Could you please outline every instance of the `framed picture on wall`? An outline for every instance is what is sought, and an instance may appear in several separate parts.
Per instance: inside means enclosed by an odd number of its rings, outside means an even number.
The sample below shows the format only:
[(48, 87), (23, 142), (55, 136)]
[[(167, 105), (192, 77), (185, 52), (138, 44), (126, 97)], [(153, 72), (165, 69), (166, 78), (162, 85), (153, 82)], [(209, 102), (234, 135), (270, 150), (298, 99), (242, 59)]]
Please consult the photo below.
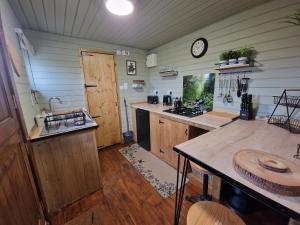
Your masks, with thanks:
[(136, 61), (128, 60), (126, 60), (126, 63), (127, 75), (136, 75), (136, 69), (137, 71), (136, 65)]

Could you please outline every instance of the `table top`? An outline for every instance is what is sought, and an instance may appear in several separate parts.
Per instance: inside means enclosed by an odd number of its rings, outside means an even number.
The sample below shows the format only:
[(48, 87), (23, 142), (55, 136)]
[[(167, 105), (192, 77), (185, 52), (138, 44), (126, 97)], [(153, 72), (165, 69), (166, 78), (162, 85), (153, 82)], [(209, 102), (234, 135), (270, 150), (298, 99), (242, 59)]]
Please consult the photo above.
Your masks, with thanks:
[(205, 114), (194, 117), (191, 118), (162, 111), (173, 107), (171, 106), (164, 106), (161, 104), (149, 104), (145, 102), (141, 102), (143, 103), (135, 103), (131, 104), (132, 109), (133, 108), (137, 108), (147, 110), (147, 111), (159, 114), (167, 118), (196, 127), (204, 129), (210, 131), (223, 126), (231, 122), (235, 119), (239, 117), (239, 115), (235, 113), (219, 111), (214, 111), (206, 113)]
[(215, 174), (227, 182), (242, 189), (250, 195), (272, 208), (280, 211), (284, 214), (300, 220), (300, 197), (290, 197), (272, 193), (255, 185), (243, 178), (234, 170), (233, 163), (233, 155), (241, 149), (255, 149), (278, 155), (291, 161), (300, 167), (300, 160), (293, 157), (296, 154), (297, 146), (300, 142), (300, 134), (292, 134), (286, 130), (267, 123), (267, 121), (260, 120), (248, 121), (238, 120), (226, 126), (212, 131), (174, 147), (174, 150), (194, 162)]

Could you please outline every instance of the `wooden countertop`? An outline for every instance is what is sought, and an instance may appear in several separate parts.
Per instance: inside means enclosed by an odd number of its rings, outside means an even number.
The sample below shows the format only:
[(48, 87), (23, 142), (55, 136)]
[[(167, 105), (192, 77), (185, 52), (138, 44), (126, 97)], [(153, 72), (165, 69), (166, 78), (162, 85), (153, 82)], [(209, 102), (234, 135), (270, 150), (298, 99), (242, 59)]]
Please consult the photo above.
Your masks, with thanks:
[(142, 102), (144, 103), (135, 103), (131, 104), (132, 109), (133, 108), (137, 108), (146, 110), (155, 113), (162, 115), (162, 116), (172, 120), (176, 120), (176, 121), (207, 130), (213, 130), (219, 127), (221, 127), (231, 122), (235, 119), (239, 117), (239, 115), (235, 113), (222, 112), (214, 111), (198, 116), (191, 118), (174, 114), (168, 113), (162, 111), (173, 107), (168, 106), (164, 106), (161, 104), (150, 104), (146, 103)]
[(92, 118), (88, 117), (86, 123), (83, 125), (78, 126), (74, 126), (64, 129), (59, 129), (48, 132), (50, 133), (44, 132), (43, 132), (45, 128), (44, 126), (38, 127), (39, 126), (34, 126), (29, 135), (29, 141), (31, 141), (31, 142), (43, 139), (48, 138), (55, 136), (62, 135), (72, 132), (94, 128), (97, 128), (98, 126), (98, 125)]
[(263, 202), (267, 202), (270, 201), (273, 208), (279, 208), (282, 212), (291, 211), (291, 214), (300, 219), (300, 197), (290, 197), (272, 193), (258, 187), (246, 180), (236, 173), (233, 167), (233, 155), (238, 151), (242, 149), (255, 149), (278, 155), (287, 159), (300, 166), (300, 160), (293, 157), (296, 154), (297, 146), (300, 142), (300, 134), (292, 134), (288, 131), (270, 124), (263, 120), (248, 121), (238, 120), (224, 127), (217, 129), (198, 137), (176, 146), (175, 147), (175, 151), (176, 151), (209, 170), (215, 173), (222, 178), (234, 184), (239, 184), (242, 190), (246, 190), (251, 195), (264, 197)]

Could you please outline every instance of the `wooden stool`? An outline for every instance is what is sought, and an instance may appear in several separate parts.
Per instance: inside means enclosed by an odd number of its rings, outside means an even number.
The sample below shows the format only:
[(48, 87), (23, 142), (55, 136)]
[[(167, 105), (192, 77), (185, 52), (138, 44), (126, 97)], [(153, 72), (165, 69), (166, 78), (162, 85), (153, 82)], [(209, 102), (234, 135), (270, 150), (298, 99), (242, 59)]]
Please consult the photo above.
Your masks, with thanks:
[(194, 171), (194, 169), (198, 172), (202, 173), (203, 175), (203, 185), (202, 190), (203, 188), (203, 193), (202, 195), (186, 196), (186, 200), (187, 200), (194, 203), (200, 201), (208, 201), (212, 200), (212, 196), (208, 194), (209, 176), (210, 175), (214, 175), (205, 169), (192, 162), (191, 161), (191, 165)]
[(215, 202), (204, 201), (202, 202), (198, 202), (192, 205), (188, 212), (187, 219), (187, 225), (217, 225), (215, 224), (222, 225), (246, 225), (240, 217), (232, 212), (230, 209), (220, 204)]

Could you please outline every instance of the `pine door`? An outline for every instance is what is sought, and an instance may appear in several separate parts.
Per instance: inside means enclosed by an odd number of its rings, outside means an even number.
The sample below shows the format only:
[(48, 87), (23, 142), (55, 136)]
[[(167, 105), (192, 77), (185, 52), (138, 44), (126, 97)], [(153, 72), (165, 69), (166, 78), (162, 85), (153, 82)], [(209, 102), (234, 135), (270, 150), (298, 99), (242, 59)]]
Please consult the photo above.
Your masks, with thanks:
[(114, 56), (109, 54), (103, 54), (91, 52), (82, 52), (82, 61), (85, 80), (86, 93), (89, 111), (91, 115), (98, 124), (99, 126), (96, 132), (97, 147), (101, 148), (116, 144), (121, 142), (121, 128), (119, 106), (118, 87), (116, 77)]

